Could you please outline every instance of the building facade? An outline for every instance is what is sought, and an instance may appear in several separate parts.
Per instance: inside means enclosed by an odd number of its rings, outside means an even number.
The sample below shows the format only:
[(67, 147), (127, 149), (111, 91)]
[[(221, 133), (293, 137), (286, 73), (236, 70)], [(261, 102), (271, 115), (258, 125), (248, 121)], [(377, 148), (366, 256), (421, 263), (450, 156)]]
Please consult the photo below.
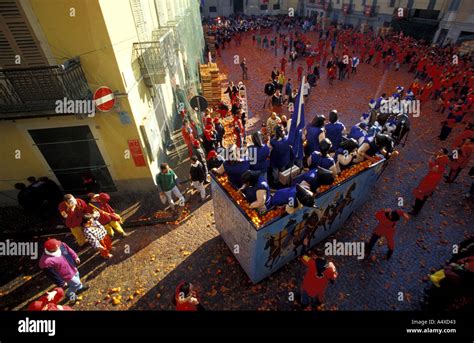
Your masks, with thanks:
[(461, 40), (467, 39), (474, 40), (474, 2), (469, 0), (452, 0), (445, 2), (443, 7), (438, 30), (437, 31), (433, 41), (441, 45), (451, 43), (456, 43)]
[(382, 27), (392, 27), (396, 30), (401, 31), (416, 37), (430, 40), (442, 44), (449, 42), (455, 43), (458, 39), (474, 34), (474, 1), (466, 0), (305, 0), (303, 4), (303, 15), (317, 17), (323, 24), (334, 23), (364, 28), (369, 27), (376, 31)]
[[(182, 157), (173, 137), (181, 125), (178, 108), (189, 108), (188, 99), (200, 89), (198, 66), (202, 59), (204, 44), (198, 1), (191, 0), (0, 0), (0, 38), (3, 47), (0, 53), (0, 133), (3, 141), (0, 150), (3, 160), (0, 166), (0, 204), (16, 204), (15, 182), (25, 182), (28, 176), (46, 176), (59, 183), (65, 191), (79, 194), (84, 191), (83, 180), (92, 176), (98, 181), (104, 191), (140, 191), (153, 188), (160, 163)], [(101, 95), (95, 91), (104, 85), (114, 93)], [(97, 107), (100, 103), (113, 104), (112, 108), (101, 110)]]
[(203, 17), (208, 17), (213, 18), (221, 16), (229, 16), (232, 14), (259, 15), (269, 15), (288, 14), (290, 8), (294, 9), (294, 13), (296, 14), (300, 0), (201, 0), (201, 9)]

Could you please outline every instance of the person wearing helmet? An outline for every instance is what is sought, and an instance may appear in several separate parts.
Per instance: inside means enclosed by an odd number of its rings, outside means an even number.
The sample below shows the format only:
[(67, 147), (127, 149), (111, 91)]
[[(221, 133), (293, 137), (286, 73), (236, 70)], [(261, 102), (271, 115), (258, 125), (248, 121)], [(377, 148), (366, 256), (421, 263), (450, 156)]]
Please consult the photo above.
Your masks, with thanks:
[(297, 176), (292, 182), (292, 186), (298, 185), (312, 193), (316, 193), (318, 188), (323, 185), (330, 185), (334, 182), (335, 178), (335, 174), (332, 173), (332, 171), (325, 169), (321, 167), (316, 167), (318, 168), (308, 170), (308, 171)]
[(263, 212), (270, 208), (271, 199), (272, 199), (269, 186), (266, 180), (262, 177), (260, 175), (259, 171), (255, 171), (247, 170), (242, 175), (242, 191), (250, 205), (250, 208), (256, 209), (261, 212)]
[(313, 169), (319, 167), (330, 170), (334, 175), (337, 175), (337, 170), (335, 162), (333, 158), (329, 156), (329, 152), (333, 146), (331, 142), (327, 137), (320, 142), (320, 151), (314, 151), (308, 158), (307, 162), (310, 169)]
[[(364, 142), (365, 138), (367, 135), (367, 124), (368, 120), (366, 123), (363, 119), (363, 115), (361, 118), (361, 122), (358, 123), (353, 126), (350, 131), (347, 137), (347, 138), (356, 140), (359, 145), (360, 145)], [(368, 118), (368, 114), (367, 113), (367, 118)]]
[(359, 145), (357, 141), (354, 138), (350, 138), (343, 141), (336, 150), (335, 159), (337, 170), (339, 172), (349, 167), (353, 164), (353, 160), (356, 158)]
[(226, 173), (228, 177), (229, 181), (234, 188), (238, 189), (242, 187), (242, 174), (250, 168), (250, 164), (248, 159), (242, 159), (239, 154), (239, 152), (236, 145), (232, 145), (228, 150), (227, 154), (228, 158), (221, 166), (216, 169), (212, 171), (218, 174), (222, 174)]
[(306, 174), (304, 178), (301, 178), (299, 184), (294, 183), (289, 187), (278, 190), (272, 195), (268, 183), (255, 171), (246, 171), (242, 176), (242, 182), (243, 186), (241, 189), (250, 205), (251, 208), (257, 209), (262, 213), (274, 207), (285, 206), (288, 213), (292, 213), (299, 205), (310, 207), (314, 206), (314, 194), (319, 186), (324, 185), (331, 185), (334, 181), (334, 177), (330, 171), (319, 168), (310, 174)]
[(397, 127), (397, 123), (395, 119), (389, 119), (385, 124), (383, 130), (383, 132), (391, 136), (393, 134)]
[(373, 157), (377, 154), (382, 154), (387, 158), (391, 156), (391, 154), (397, 151), (393, 152), (393, 140), (387, 135), (378, 133), (373, 137), (367, 137), (364, 142), (359, 148), (357, 152), (357, 156), (353, 161), (357, 163), (361, 162), (365, 159), (368, 159), (374, 162), (378, 161)]
[(326, 138), (324, 125), (326, 119), (324, 115), (318, 115), (313, 118), (311, 123), (306, 127), (304, 136), (307, 142), (305, 149), (306, 151), (306, 155), (310, 155), (314, 151), (319, 149), (319, 144), (322, 140)]
[(338, 120), (338, 114), (337, 110), (332, 110), (329, 114), (329, 123), (325, 125), (325, 132), (326, 136), (331, 142), (333, 147), (338, 147), (342, 140), (342, 139), (346, 132), (346, 128), (342, 122)]

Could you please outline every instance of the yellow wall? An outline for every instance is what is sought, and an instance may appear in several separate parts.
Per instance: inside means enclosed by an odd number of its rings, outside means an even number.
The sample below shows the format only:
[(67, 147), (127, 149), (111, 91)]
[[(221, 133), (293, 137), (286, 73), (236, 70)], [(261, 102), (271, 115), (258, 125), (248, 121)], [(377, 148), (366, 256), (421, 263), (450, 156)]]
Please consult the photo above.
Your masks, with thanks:
[[(114, 18), (114, 25), (108, 24), (115, 33), (112, 38), (116, 44), (120, 38), (124, 42), (113, 47), (104, 21), (102, 9), (97, 0), (30, 0), (32, 10), (52, 52), (58, 63), (79, 55), (90, 88), (93, 92), (100, 86), (105, 85), (120, 93), (127, 92), (115, 54), (119, 60), (129, 87), (136, 82), (133, 74), (131, 57), (132, 45), (136, 38), (128, 0), (105, 0), (108, 12), (108, 18)], [(132, 92), (133, 98), (124, 96), (117, 98), (122, 110), (128, 112), (132, 119), (132, 123), (128, 125), (121, 125), (118, 114), (113, 110), (108, 113), (97, 112), (95, 118), (82, 120), (70, 115), (51, 118), (25, 119), (14, 122), (0, 122), (0, 129), (3, 141), (8, 143), (0, 145), (0, 155), (5, 157), (0, 166), (0, 180), (9, 180), (0, 182), (0, 190), (11, 190), (12, 184), (23, 180), (30, 175), (41, 176), (53, 176), (37, 148), (33, 146), (26, 129), (81, 125), (88, 124), (98, 141), (99, 148), (109, 168), (114, 181), (130, 179), (148, 179), (152, 183), (152, 175), (149, 167), (134, 167), (133, 159), (125, 160), (124, 151), (128, 148), (127, 140), (141, 137), (137, 128), (144, 112), (149, 111), (149, 99), (136, 87)], [(20, 149), (23, 157), (16, 161), (13, 151)], [(75, 9), (75, 16), (70, 16), (71, 7)], [(124, 13), (127, 17), (125, 21), (120, 16)], [(146, 157), (145, 148), (141, 147)]]
[[(156, 123), (156, 115), (170, 123), (175, 112), (172, 79), (179, 80), (178, 74), (184, 74), (183, 63), (179, 58), (177, 75), (166, 75), (166, 83), (158, 85), (157, 97), (153, 100), (149, 89), (144, 85), (133, 51), (133, 43), (140, 42), (129, 0), (20, 0), (24, 8), (28, 8), (28, 19), (35, 22), (33, 26), (40, 37), (43, 49), (50, 51), (51, 63), (62, 63), (68, 59), (79, 56), (89, 87), (94, 92), (99, 86), (109, 86), (117, 95), (118, 108), (108, 113), (97, 112), (95, 117), (82, 120), (70, 115), (49, 118), (24, 119), (13, 122), (0, 121), (0, 129), (9, 144), (0, 145), (0, 154), (6, 158), (0, 167), (0, 180), (0, 196), (7, 191), (12, 192), (12, 185), (16, 182), (24, 182), (27, 176), (48, 176), (55, 179), (39, 150), (35, 147), (28, 133), (30, 129), (88, 125), (97, 141), (98, 146), (119, 191), (131, 189), (136, 185), (141, 189), (154, 187), (154, 176), (158, 171), (158, 162), (164, 156), (154, 156), (154, 161), (149, 160), (139, 128), (143, 124), (152, 134), (148, 138), (157, 142), (154, 146), (161, 146), (162, 139), (161, 134), (164, 124), (160, 122), (161, 128)], [(141, 143), (142, 150), (148, 165), (144, 167), (135, 167), (133, 160), (124, 157), (128, 139), (142, 138)], [(157, 21), (154, 0), (142, 0), (148, 35), (156, 27)], [(183, 15), (185, 11), (196, 6), (191, 6), (191, 0), (166, 0), (167, 5), (172, 5), (170, 12), (166, 12), (167, 19), (174, 19), (173, 15)], [(118, 111), (127, 111), (133, 122), (128, 125), (121, 124)], [(22, 153), (22, 159), (14, 160), (13, 150), (20, 149)]]

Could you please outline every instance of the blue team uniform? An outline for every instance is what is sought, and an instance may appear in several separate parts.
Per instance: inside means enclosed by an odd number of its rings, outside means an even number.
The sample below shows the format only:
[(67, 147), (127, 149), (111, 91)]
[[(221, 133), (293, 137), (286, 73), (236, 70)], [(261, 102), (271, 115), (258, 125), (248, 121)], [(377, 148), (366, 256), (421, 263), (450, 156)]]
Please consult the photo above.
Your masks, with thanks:
[(326, 124), (325, 128), (326, 132), (326, 138), (328, 138), (331, 142), (334, 149), (338, 147), (342, 140), (343, 134), (344, 128), (345, 130), (344, 124), (339, 121), (334, 122), (336, 123), (330, 123)]
[(285, 168), (289, 164), (291, 157), (291, 150), (290, 145), (286, 137), (280, 140), (271, 139), (272, 149), (270, 155), (270, 165), (272, 168), (276, 168), (280, 169)]
[(270, 203), (272, 199), (269, 186), (267, 182), (263, 178), (259, 178), (259, 179), (256, 185), (245, 189), (244, 193), (248, 202), (251, 203), (255, 202), (257, 199), (257, 191), (262, 190), (266, 191), (266, 197), (265, 206), (267, 209), (270, 208)]
[(230, 163), (229, 161), (225, 161), (223, 165), (226, 173), (228, 177), (230, 183), (236, 188), (240, 188), (243, 184), (241, 179), (242, 175), (245, 171), (249, 170), (250, 166), (250, 162), (247, 160), (243, 160), (245, 161), (240, 161), (236, 163)]
[(316, 167), (321, 167), (329, 170), (331, 167), (335, 165), (334, 159), (332, 157), (328, 156), (323, 156), (320, 152), (316, 151), (311, 154), (311, 165), (308, 167), (311, 169), (318, 168)]
[(253, 152), (255, 157), (256, 157), (256, 163), (250, 165), (250, 170), (265, 172), (269, 169), (270, 162), (268, 158), (270, 154), (270, 148), (266, 145), (260, 147), (256, 146), (250, 146), (249, 149), (255, 149), (256, 151), (257, 152)]
[(360, 126), (356, 124), (351, 129), (349, 133), (348, 138), (352, 138), (359, 142), (359, 139), (366, 136), (366, 132)]
[(316, 150), (318, 151), (320, 150), (319, 141), (319, 136), (323, 130), (324, 129), (312, 126), (308, 126), (306, 129), (307, 131), (306, 135), (307, 143), (307, 148), (309, 152), (312, 152)]

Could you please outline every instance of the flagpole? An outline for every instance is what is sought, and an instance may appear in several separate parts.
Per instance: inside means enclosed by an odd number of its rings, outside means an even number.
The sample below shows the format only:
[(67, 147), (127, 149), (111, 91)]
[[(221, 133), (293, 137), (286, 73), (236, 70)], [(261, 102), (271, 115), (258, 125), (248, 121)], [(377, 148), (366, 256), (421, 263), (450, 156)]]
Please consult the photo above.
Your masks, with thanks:
[[(292, 121), (290, 128), (290, 132), (294, 121), (296, 119), (295, 126), (294, 124), (295, 131), (296, 131), (300, 121), (302, 106), (304, 103), (303, 90), (305, 78), (305, 76), (302, 76), (302, 80), (298, 96), (298, 108), (296, 108), (297, 118), (293, 118), (293, 115), (291, 119)], [(296, 141), (299, 137), (298, 136), (298, 132), (295, 132), (294, 137), (292, 148), (293, 151), (292, 158), (290, 165), (289, 186), (291, 186), (292, 178), (292, 171), (296, 154), (295, 153), (294, 146), (296, 145)], [(295, 111), (292, 113), (295, 114)]]

